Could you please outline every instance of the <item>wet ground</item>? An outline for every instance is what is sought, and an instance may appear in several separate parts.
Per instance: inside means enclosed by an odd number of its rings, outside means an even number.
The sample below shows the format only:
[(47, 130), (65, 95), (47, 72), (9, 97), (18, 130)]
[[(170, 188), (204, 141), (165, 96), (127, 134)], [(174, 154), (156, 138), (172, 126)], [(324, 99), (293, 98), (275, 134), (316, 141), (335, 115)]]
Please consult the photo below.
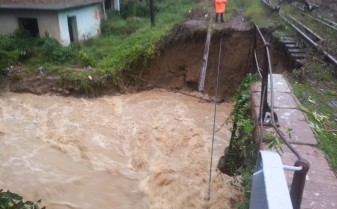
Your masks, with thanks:
[[(214, 104), (189, 96), (160, 89), (155, 89), (139, 93), (116, 96), (109, 96), (93, 99), (12, 93), (2, 93), (0, 97), (0, 160), (2, 164), (0, 168), (0, 187), (22, 195), (25, 199), (36, 201), (41, 199), (48, 209), (56, 209), (79, 208), (84, 209), (101, 208), (140, 208), (234, 208), (241, 195), (233, 186), (233, 179), (215, 171), (216, 164), (229, 142), (231, 124), (227, 124), (216, 133), (211, 196), (211, 200), (207, 202), (208, 179), (210, 160), (210, 153), (213, 125)], [(233, 107), (232, 103), (222, 103), (217, 106), (216, 129), (218, 129), (228, 117)]]

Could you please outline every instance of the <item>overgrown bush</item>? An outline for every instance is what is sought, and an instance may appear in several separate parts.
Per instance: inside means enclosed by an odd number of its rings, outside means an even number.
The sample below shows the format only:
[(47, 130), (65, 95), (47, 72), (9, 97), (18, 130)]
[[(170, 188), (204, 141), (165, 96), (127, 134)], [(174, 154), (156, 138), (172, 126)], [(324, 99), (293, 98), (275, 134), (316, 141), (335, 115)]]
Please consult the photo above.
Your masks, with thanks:
[(225, 154), (225, 169), (227, 174), (232, 176), (237, 175), (241, 175), (243, 180), (244, 192), (245, 195), (243, 201), (238, 205), (238, 209), (245, 209), (249, 208), (250, 190), (251, 192), (252, 181), (251, 177), (252, 175), (257, 156), (257, 143), (254, 137), (254, 123), (252, 118), (251, 105), (251, 100), (250, 85), (257, 80), (256, 75), (248, 75), (242, 83), (238, 92), (235, 97), (235, 106), (233, 111), (231, 115), (233, 119), (233, 125), (232, 134), (228, 151)]
[[(27, 40), (27, 35), (28, 34), (23, 31), (19, 30), (12, 35), (0, 35), (0, 69), (1, 75), (2, 75), (5, 68), (11, 65), (13, 65), (26, 58), (31, 54), (32, 54), (31, 45), (31, 39)], [(28, 41), (25, 41), (21, 40), (22, 37), (24, 39)]]
[(58, 64), (62, 64), (69, 63), (73, 62), (76, 57), (76, 53), (72, 47), (64, 47), (56, 40), (52, 38), (48, 37), (41, 38), (37, 37), (31, 37), (29, 33), (22, 29), (18, 29), (14, 34), (10, 35), (0, 35), (0, 70), (2, 70), (10, 65), (14, 65), (20, 62), (24, 62), (28, 60), (33, 57), (37, 57), (45, 62), (48, 62)]
[[(176, 1), (164, 0), (156, 0), (154, 5), (156, 14), (156, 23), (155, 27), (151, 26), (149, 16), (149, 1), (129, 0), (131, 1), (122, 1), (121, 11), (107, 12), (108, 16), (108, 20), (102, 22), (101, 28), (102, 34), (99, 38), (90, 40), (80, 44), (72, 44), (67, 47), (63, 47), (55, 40), (49, 37), (37, 38), (30, 37), (23, 31), (19, 31), (15, 34), (4, 38), (3, 45), (0, 49), (4, 49), (2, 53), (10, 53), (3, 56), (6, 60), (1, 60), (2, 66), (14, 65), (19, 62), (29, 70), (35, 69), (41, 66), (46, 66), (47, 74), (57, 74), (70, 82), (82, 79), (88, 79), (88, 75), (80, 76), (87, 71), (79, 71), (73, 72), (72, 67), (81, 67), (90, 65), (95, 69), (90, 72), (91, 77), (108, 78), (115, 83), (119, 80), (118, 76), (125, 70), (129, 70), (132, 65), (140, 60), (148, 60), (158, 53), (158, 45), (176, 24), (183, 20), (188, 11), (200, 6), (199, 0), (180, 0)], [(87, 84), (93, 85), (98, 80), (94, 79)], [(19, 36), (21, 40), (16, 40)]]
[[(3, 190), (0, 190), (0, 208), (3, 209), (38, 209), (40, 208), (39, 205), (37, 205), (41, 203), (41, 200), (40, 200), (36, 203), (35, 203), (31, 201), (24, 201), (22, 197), (20, 195), (13, 193), (9, 191), (4, 192)], [(45, 209), (45, 207), (43, 207), (40, 209)]]
[(113, 18), (115, 19), (109, 19), (103, 22), (101, 29), (103, 35), (115, 34), (116, 35), (129, 35), (133, 33), (144, 25), (144, 19), (139, 17), (130, 17), (125, 21), (126, 20), (121, 20), (121, 17), (119, 16), (115, 17)]
[[(129, 1), (125, 1), (121, 2), (121, 6), (120, 13), (122, 17), (126, 19), (127, 18), (132, 16), (143, 17), (149, 17), (150, 15), (149, 2), (143, 3), (138, 0), (127, 0)], [(158, 8), (155, 3), (154, 8), (155, 12), (158, 11)]]
[(71, 47), (64, 47), (56, 40), (52, 38), (47, 37), (45, 38), (41, 38), (40, 41), (40, 47), (36, 47), (36, 53), (38, 54), (45, 60), (52, 63), (61, 64), (71, 62), (75, 59), (75, 53), (72, 49)]
[(93, 58), (90, 55), (90, 54), (85, 51), (86, 50), (81, 49), (78, 54), (77, 58), (77, 62), (83, 66), (95, 66), (95, 62)]
[(239, 91), (235, 97), (236, 104), (232, 113), (233, 120), (233, 125), (232, 134), (228, 151), (226, 154), (226, 163), (225, 161), (226, 173), (229, 175), (239, 175), (245, 170), (253, 168), (255, 164), (257, 151), (257, 145), (254, 136), (254, 123), (252, 119), (251, 106), (251, 95), (249, 90), (252, 82), (256, 80), (256, 76), (252, 75), (248, 75), (241, 85)]
[(17, 50), (12, 51), (8, 52), (1, 50), (0, 51), (0, 75), (3, 75), (4, 73), (5, 68), (11, 65), (13, 65), (17, 63), (19, 59), (20, 55), (20, 52)]

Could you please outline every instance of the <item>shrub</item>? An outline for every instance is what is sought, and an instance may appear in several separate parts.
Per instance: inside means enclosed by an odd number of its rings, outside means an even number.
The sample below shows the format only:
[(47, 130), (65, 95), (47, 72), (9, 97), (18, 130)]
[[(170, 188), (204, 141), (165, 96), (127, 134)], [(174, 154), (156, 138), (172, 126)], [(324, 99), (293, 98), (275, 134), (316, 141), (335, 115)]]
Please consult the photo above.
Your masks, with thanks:
[(19, 50), (21, 53), (21, 57), (22, 59), (26, 59), (34, 55), (34, 47), (36, 43), (37, 38), (32, 37), (29, 32), (23, 29), (19, 29), (15, 31), (13, 35), (13, 50)]
[[(150, 11), (149, 4), (147, 3), (143, 3), (138, 0), (129, 0), (124, 2), (122, 2), (121, 5), (121, 11), (120, 13), (122, 17), (126, 19), (127, 18), (132, 16), (143, 17), (149, 17), (150, 15)], [(155, 3), (154, 8), (155, 12), (159, 10)]]
[(82, 50), (84, 49), (80, 50), (77, 57), (77, 61), (83, 66), (93, 66), (96, 64), (94, 64), (95, 62), (93, 58), (84, 50)]
[(41, 39), (41, 46), (36, 48), (38, 54), (45, 60), (50, 62), (59, 64), (71, 62), (75, 57), (75, 54), (71, 47), (64, 47), (56, 40), (52, 38), (47, 37)]
[(250, 84), (256, 80), (256, 76), (249, 75), (241, 85), (238, 93), (235, 97), (236, 104), (232, 113), (233, 120), (233, 126), (231, 139), (228, 152), (226, 157), (226, 173), (229, 175), (239, 175), (244, 170), (249, 170), (254, 166), (256, 157), (257, 149), (257, 145), (254, 139), (254, 124), (252, 119), (251, 110), (251, 95), (249, 90)]
[(121, 15), (125, 20), (128, 17), (136, 15), (135, 14), (135, 4), (139, 3), (138, 2), (138, 0), (130, 0), (128, 1), (122, 1), (121, 4), (120, 9)]
[(150, 10), (149, 5), (145, 4), (137, 4), (135, 10), (135, 15), (138, 17), (149, 17), (150, 15)]
[(107, 35), (112, 33), (116, 35), (129, 35), (133, 33), (137, 30), (144, 25), (144, 21), (142, 18), (136, 17), (130, 17), (126, 20), (122, 20), (117, 18), (113, 20), (108, 21), (110, 20), (104, 22), (101, 27), (102, 33)]
[[(13, 193), (9, 191), (4, 192), (3, 190), (0, 190), (0, 208), (5, 209), (39, 209), (40, 207), (37, 205), (42, 202), (39, 199), (38, 204), (36, 204), (31, 201), (23, 201), (23, 198), (17, 194)], [(45, 207), (43, 207), (40, 209), (45, 209)]]
[(8, 66), (16, 64), (18, 62), (21, 52), (17, 50), (8, 52), (1, 50), (0, 51), (0, 70), (1, 74), (3, 74), (4, 68), (8, 67)]
[(14, 48), (14, 40), (13, 36), (9, 35), (0, 35), (0, 49), (4, 51), (13, 50)]

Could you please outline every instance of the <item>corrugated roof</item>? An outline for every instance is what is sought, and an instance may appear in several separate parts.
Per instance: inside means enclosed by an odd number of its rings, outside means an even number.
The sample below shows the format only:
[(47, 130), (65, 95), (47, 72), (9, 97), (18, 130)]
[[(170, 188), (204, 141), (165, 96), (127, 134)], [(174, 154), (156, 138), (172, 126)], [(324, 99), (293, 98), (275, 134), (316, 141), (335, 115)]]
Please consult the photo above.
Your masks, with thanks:
[(49, 10), (58, 10), (83, 6), (97, 3), (104, 2), (104, 0), (0, 0), (0, 9), (28, 9)]

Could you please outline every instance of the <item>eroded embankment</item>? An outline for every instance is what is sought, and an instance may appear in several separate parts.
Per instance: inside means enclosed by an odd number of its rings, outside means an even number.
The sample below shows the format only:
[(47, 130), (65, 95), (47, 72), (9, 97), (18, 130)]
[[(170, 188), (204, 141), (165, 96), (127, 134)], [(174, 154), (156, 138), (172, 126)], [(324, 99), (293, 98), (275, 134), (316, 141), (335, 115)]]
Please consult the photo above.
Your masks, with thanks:
[[(159, 54), (151, 60), (139, 60), (131, 66), (131, 69), (123, 71), (118, 83), (113, 82), (114, 79), (108, 76), (98, 80), (87, 77), (81, 78), (86, 80), (75, 80), (71, 82), (67, 82), (59, 76), (45, 76), (27, 74), (24, 66), (14, 66), (8, 75), (7, 87), (9, 91), (16, 92), (27, 92), (40, 95), (41, 94), (49, 93), (61, 95), (82, 95), (99, 96), (109, 94), (132, 92), (157, 87), (178, 90), (197, 90), (200, 72), (202, 66), (207, 30), (207, 21), (203, 20), (190, 20), (175, 29), (162, 45)], [(219, 84), (217, 101), (222, 101), (233, 96), (246, 74), (251, 72), (254, 66), (253, 59), (254, 31), (253, 27), (243, 26), (238, 30), (221, 24), (212, 26), (213, 30), (209, 52), (207, 70), (204, 93), (208, 94), (211, 98), (214, 96), (218, 66), (220, 71), (219, 78)], [(289, 65), (283, 50), (279, 50), (277, 43), (270, 35), (269, 39), (275, 47), (271, 46), (271, 52), (274, 72), (280, 73), (284, 71)], [(237, 24), (242, 26), (241, 15), (238, 18), (234, 17), (227, 25)], [(259, 48), (263, 48), (263, 44), (258, 42)], [(219, 50), (221, 46), (221, 55), (219, 60)], [(87, 86), (83, 88), (82, 83), (86, 83)], [(82, 70), (96, 70), (92, 68)]]
[[(158, 57), (154, 58), (147, 67), (143, 67), (138, 65), (132, 69), (133, 75), (128, 74), (128, 79), (132, 81), (132, 85), (136, 86), (140, 89), (147, 89), (157, 87), (178, 90), (188, 90), (197, 91), (200, 73), (202, 65), (206, 35), (206, 30), (183, 36), (177, 36), (180, 38), (168, 42), (165, 48)], [(219, 68), (219, 77), (218, 96), (217, 101), (221, 101), (226, 100), (234, 95), (242, 81), (248, 73), (251, 73), (254, 68), (253, 55), (254, 40), (255, 38), (253, 29), (238, 31), (224, 28), (213, 30), (209, 51), (209, 55), (204, 93), (209, 95), (210, 99), (214, 97), (215, 91), (218, 66)], [(290, 65), (283, 51), (277, 49), (276, 47), (270, 49), (272, 58), (274, 72), (281, 73), (287, 70), (287, 66)], [(259, 48), (263, 49), (262, 43), (258, 42)], [(220, 48), (221, 47), (220, 60), (219, 58)], [(259, 57), (262, 61), (265, 57)], [(277, 43), (277, 39), (272, 41)]]
[[(142, 71), (143, 77), (138, 84), (140, 88), (159, 87), (182, 90), (197, 90), (205, 45), (206, 32), (197, 36), (188, 37), (182, 40), (178, 40), (169, 44), (159, 57), (155, 58), (147, 69)], [(220, 37), (222, 37), (221, 51), (221, 57), (219, 81), (219, 87), (218, 91), (219, 95), (218, 99), (223, 100), (234, 95), (242, 80), (249, 71), (251, 51), (249, 49), (252, 43), (252, 31), (238, 32), (227, 30), (219, 32), (215, 32), (212, 36), (210, 47), (207, 72), (204, 93), (214, 97), (218, 65), (220, 42)]]

